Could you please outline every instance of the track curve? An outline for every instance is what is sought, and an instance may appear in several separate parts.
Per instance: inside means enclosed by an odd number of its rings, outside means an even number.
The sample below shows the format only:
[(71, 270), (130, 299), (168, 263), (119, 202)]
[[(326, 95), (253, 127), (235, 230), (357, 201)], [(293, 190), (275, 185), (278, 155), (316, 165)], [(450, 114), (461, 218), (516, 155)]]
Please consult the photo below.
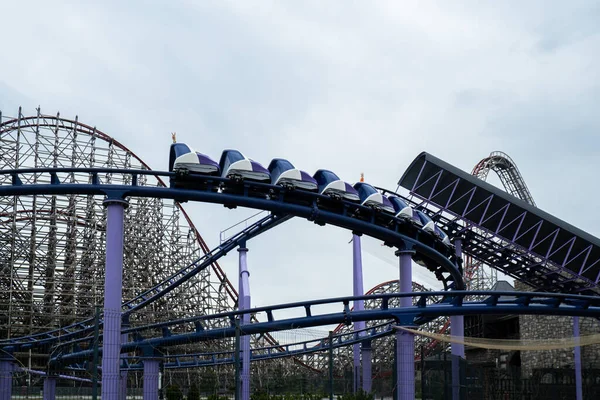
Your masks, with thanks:
[[(267, 320), (243, 326), (243, 334), (247, 335), (346, 322), (393, 319), (403, 326), (417, 326), (419, 321), (433, 316), (513, 314), (541, 315), (550, 313), (554, 315), (600, 317), (600, 297), (568, 294), (529, 292), (491, 292), (445, 291), (443, 292), (409, 293), (347, 297), (291, 303), (211, 315), (205, 315), (123, 330), (123, 333), (130, 334), (137, 339), (122, 345), (121, 353), (127, 352), (160, 349), (161, 347), (192, 343), (219, 338), (232, 337), (236, 336), (235, 318), (245, 314), (261, 315)], [(93, 349), (67, 354), (57, 354), (51, 361), (69, 364), (90, 358), (93, 354)], [(378, 309), (350, 311), (349, 303), (356, 300), (373, 300), (380, 299), (381, 305)], [(229, 320), (229, 327), (206, 330), (199, 323), (215, 319)], [(409, 307), (391, 307), (391, 300), (404, 297), (417, 298), (416, 305)], [(294, 309), (304, 310), (304, 316), (277, 320), (274, 313)], [(312, 308), (326, 304), (337, 304), (341, 306), (342, 312), (324, 313), (315, 313)], [(489, 296), (484, 300), (469, 302), (464, 301), (468, 296)], [(440, 303), (427, 301), (431, 297), (444, 297), (447, 301)], [(186, 332), (178, 335), (172, 332)]]
[(490, 170), (496, 172), (505, 188), (506, 192), (536, 207), (536, 205), (523, 177), (517, 167), (515, 162), (504, 152), (496, 151), (480, 161), (474, 168), (471, 174), (485, 181)]

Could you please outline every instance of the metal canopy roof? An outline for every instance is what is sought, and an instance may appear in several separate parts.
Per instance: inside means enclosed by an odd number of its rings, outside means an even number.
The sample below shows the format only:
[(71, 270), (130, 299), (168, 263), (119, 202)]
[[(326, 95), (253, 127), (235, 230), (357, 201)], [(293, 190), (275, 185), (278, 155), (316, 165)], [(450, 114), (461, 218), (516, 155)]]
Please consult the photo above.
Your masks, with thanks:
[[(518, 247), (522, 256), (528, 258), (527, 267), (527, 275), (536, 279), (521, 279), (540, 289), (566, 291), (582, 291), (597, 287), (600, 276), (600, 239), (593, 236), (457, 168), (423, 151), (410, 165), (398, 183), (424, 201), (423, 205), (432, 204), (440, 209), (436, 212), (439, 216), (444, 211), (454, 215), (454, 220), (440, 218), (446, 222), (445, 228), (452, 234), (458, 234), (461, 228), (455, 221), (462, 220), (472, 228), (483, 230), (490, 241), (495, 237), (507, 243), (501, 250), (513, 250)], [(507, 271), (507, 260), (500, 256), (496, 244), (494, 262), (488, 265)], [(515, 266), (507, 272), (520, 279), (525, 277), (515, 272)], [(524, 259), (513, 260), (513, 264), (517, 261), (523, 263)], [(561, 284), (552, 287), (552, 283)]]

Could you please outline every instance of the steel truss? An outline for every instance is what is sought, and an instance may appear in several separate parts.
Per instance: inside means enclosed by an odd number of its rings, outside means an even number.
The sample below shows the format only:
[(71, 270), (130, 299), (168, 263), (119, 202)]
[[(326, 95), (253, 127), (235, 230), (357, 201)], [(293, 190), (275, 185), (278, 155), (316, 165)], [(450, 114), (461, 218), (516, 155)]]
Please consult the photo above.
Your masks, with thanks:
[(412, 204), (430, 214), (451, 237), (465, 236), (463, 252), (471, 257), (539, 290), (597, 294), (600, 277), (600, 241), (592, 236), (478, 179), (426, 153), (422, 153), (416, 158), (398, 183), (409, 190), (415, 200)]

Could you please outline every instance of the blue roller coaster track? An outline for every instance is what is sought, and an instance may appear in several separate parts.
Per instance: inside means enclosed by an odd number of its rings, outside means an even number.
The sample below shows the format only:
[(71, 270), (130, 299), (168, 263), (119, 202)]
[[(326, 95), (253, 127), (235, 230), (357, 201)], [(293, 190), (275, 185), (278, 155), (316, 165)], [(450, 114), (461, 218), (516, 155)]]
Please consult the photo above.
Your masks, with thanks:
[[(256, 334), (342, 323), (349, 324), (357, 321), (392, 320), (403, 326), (417, 326), (429, 317), (460, 315), (477, 315), (520, 314), (600, 317), (600, 297), (568, 294), (527, 292), (449, 291), (444, 292), (404, 293), (335, 298), (283, 304), (211, 315), (204, 315), (126, 329), (122, 332), (132, 335), (133, 340), (122, 345), (121, 353), (141, 351), (149, 356), (154, 355), (154, 350), (165, 347), (236, 336), (235, 319), (245, 314), (265, 316), (267, 320), (243, 326), (242, 335)], [(68, 364), (89, 359), (93, 356), (93, 350), (87, 350), (61, 354), (57, 352), (50, 360), (55, 363)], [(356, 300), (380, 300), (380, 307), (368, 310), (351, 310), (349, 304)], [(413, 297), (418, 298), (416, 305), (409, 307), (390, 307), (390, 299)], [(305, 313), (302, 317), (287, 318), (279, 320), (275, 318), (275, 313), (299, 308)], [(337, 304), (342, 308), (340, 312), (318, 314), (314, 312), (314, 307), (328, 304)], [(229, 322), (229, 326), (220, 328), (204, 329), (202, 323), (211, 320), (221, 320)], [(81, 337), (61, 344), (67, 348), (91, 339)], [(488, 296), (485, 300), (468, 302), (464, 299), (470, 296)], [(433, 297), (443, 297), (444, 301), (428, 304), (428, 298)], [(28, 345), (20, 348), (27, 349)]]
[[(330, 338), (322, 338), (290, 343), (252, 348), (250, 359), (254, 361), (293, 357), (340, 348), (352, 345), (356, 343), (363, 343), (367, 340), (373, 340), (389, 336), (395, 332), (390, 323), (384, 323), (362, 330), (335, 334)], [(162, 354), (164, 368), (171, 369), (233, 364), (235, 360), (233, 349), (216, 352), (200, 353)], [(122, 369), (133, 370), (143, 370), (142, 360), (149, 358), (143, 355), (133, 356), (123, 355), (124, 365)], [(88, 370), (87, 364), (73, 364), (67, 369), (74, 370)], [(156, 357), (155, 354), (149, 357)]]

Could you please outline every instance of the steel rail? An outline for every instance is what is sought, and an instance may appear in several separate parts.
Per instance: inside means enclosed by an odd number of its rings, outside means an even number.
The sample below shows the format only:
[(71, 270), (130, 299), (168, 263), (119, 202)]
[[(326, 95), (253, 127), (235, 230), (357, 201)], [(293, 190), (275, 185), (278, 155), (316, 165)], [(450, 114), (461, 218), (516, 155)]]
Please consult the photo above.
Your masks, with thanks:
[[(233, 349), (216, 352), (180, 354), (159, 354), (159, 352), (150, 356), (133, 356), (126, 355), (122, 357), (123, 363), (121, 370), (142, 370), (144, 364), (140, 362), (146, 359), (162, 359), (164, 368), (170, 369), (213, 366), (218, 365), (231, 364), (235, 362)], [(329, 337), (298, 342), (253, 348), (251, 350), (250, 361), (256, 361), (293, 357), (329, 350)], [(333, 336), (332, 345), (333, 349), (349, 346), (354, 344), (386, 337), (395, 332), (389, 322), (354, 332), (339, 333)], [(69, 370), (87, 370), (85, 366), (78, 365), (66, 368)], [(192, 359), (192, 361), (184, 361), (180, 359)], [(129, 360), (138, 361), (133, 364)]]
[[(121, 352), (126, 353), (139, 350), (186, 344), (235, 336), (236, 331), (233, 321), (244, 314), (255, 314), (264, 313), (267, 317), (267, 321), (251, 324), (244, 326), (243, 335), (255, 334), (333, 324), (363, 321), (394, 319), (398, 323), (404, 326), (416, 326), (416, 319), (433, 316), (509, 314), (580, 316), (600, 317), (600, 297), (554, 293), (524, 292), (451, 291), (403, 293), (345, 297), (300, 302), (261, 307), (252, 309), (192, 317), (123, 330), (123, 333), (130, 333), (134, 340), (122, 345)], [(91, 357), (93, 350), (85, 350), (68, 354), (57, 354), (50, 361), (61, 363), (72, 363)], [(374, 300), (381, 299), (381, 306), (375, 309), (355, 311), (350, 311), (349, 303), (356, 300)], [(389, 299), (404, 297), (418, 297), (417, 305), (409, 307), (389, 308)], [(274, 319), (274, 311), (304, 309), (305, 316), (278, 320)], [(314, 306), (336, 303), (342, 305), (342, 312), (316, 314), (312, 311)], [(207, 330), (202, 327), (202, 322), (214, 319), (228, 319), (231, 326)], [(450, 301), (443, 303), (427, 304), (427, 299), (432, 296), (446, 296)], [(162, 337), (142, 338), (142, 332), (161, 330)], [(467, 296), (488, 296), (486, 300), (470, 302), (463, 301)], [(174, 334), (170, 328), (174, 327), (187, 333)]]

